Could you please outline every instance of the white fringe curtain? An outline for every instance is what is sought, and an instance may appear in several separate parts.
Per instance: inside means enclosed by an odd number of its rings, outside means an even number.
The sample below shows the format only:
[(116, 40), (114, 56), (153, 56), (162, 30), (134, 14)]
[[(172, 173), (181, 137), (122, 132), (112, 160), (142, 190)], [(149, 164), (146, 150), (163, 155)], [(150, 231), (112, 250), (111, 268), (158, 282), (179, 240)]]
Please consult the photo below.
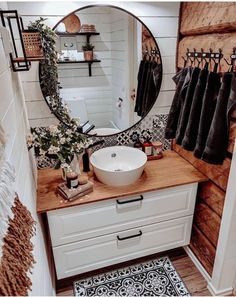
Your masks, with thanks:
[(15, 174), (13, 166), (6, 160), (5, 151), (5, 145), (6, 141), (3, 129), (0, 124), (0, 296), (26, 296), (31, 288), (32, 284), (29, 274), (31, 271), (34, 263), (35, 263), (33, 255), (33, 245), (30, 240), (35, 233), (35, 223), (30, 213), (24, 205), (20, 202), (19, 198), (15, 192)]
[(15, 180), (13, 167), (6, 161), (4, 151), (5, 145), (5, 141), (6, 143), (4, 132), (0, 124), (0, 258), (2, 257), (2, 253), (3, 239), (6, 234), (8, 227), (9, 218), (13, 218), (12, 206), (13, 206), (15, 196), (14, 185)]

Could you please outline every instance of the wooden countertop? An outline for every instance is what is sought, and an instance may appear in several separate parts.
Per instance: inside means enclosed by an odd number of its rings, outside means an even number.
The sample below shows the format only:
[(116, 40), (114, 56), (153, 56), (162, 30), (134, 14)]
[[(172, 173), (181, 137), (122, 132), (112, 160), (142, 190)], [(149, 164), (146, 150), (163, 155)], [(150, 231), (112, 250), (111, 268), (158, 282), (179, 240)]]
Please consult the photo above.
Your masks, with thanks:
[(128, 196), (150, 191), (191, 183), (206, 181), (207, 177), (200, 172), (188, 162), (181, 157), (174, 151), (165, 151), (163, 159), (148, 161), (142, 175), (137, 182), (131, 185), (119, 187), (113, 187), (105, 185), (92, 176), (90, 179), (94, 184), (94, 191), (88, 195), (82, 197), (74, 201), (70, 202), (66, 201), (55, 192), (58, 184), (62, 182), (61, 174), (61, 170), (49, 169), (42, 169), (38, 171), (38, 180), (37, 203), (37, 212), (41, 213), (57, 209), (79, 205), (117, 197)]

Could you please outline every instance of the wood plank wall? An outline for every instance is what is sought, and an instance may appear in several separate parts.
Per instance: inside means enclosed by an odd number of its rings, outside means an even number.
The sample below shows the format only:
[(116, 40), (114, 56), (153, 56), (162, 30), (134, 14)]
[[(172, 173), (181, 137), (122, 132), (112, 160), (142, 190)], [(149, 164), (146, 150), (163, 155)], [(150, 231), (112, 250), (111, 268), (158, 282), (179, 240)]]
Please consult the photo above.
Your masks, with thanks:
[[(191, 152), (185, 150), (180, 146), (174, 144), (174, 150), (196, 167), (208, 177), (210, 181), (200, 184), (197, 197), (190, 248), (209, 274), (212, 275), (218, 239), (228, 177), (231, 163), (230, 159), (226, 158), (223, 165), (212, 165), (195, 158)], [(236, 46), (236, 3), (232, 2), (182, 2), (180, 9), (180, 14), (179, 37), (177, 52), (177, 68), (183, 67), (183, 61), (182, 56), (185, 56), (188, 47), (192, 52), (194, 47), (198, 52), (203, 48), (206, 52), (211, 48), (216, 51), (221, 47), (224, 57), (230, 61), (230, 56), (234, 47)], [(228, 151), (232, 153), (236, 134), (236, 129), (235, 116), (233, 116), (230, 132)], [(227, 65), (223, 59), (221, 62), (221, 72), (229, 70)]]

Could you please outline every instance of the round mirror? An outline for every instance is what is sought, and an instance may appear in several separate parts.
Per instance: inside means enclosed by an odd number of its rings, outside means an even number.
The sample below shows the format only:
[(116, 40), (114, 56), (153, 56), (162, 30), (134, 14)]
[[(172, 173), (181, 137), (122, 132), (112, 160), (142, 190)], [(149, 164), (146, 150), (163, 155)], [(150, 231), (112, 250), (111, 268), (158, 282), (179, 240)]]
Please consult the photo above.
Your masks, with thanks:
[[(66, 16), (54, 27), (57, 37), (56, 49), (58, 53), (57, 59), (57, 70), (59, 86), (60, 101), (67, 106), (71, 117), (79, 120), (79, 128), (82, 133), (99, 136), (116, 134), (132, 127), (148, 114), (159, 94), (162, 77), (162, 66), (159, 48), (149, 29), (135, 16), (122, 9), (112, 6), (102, 6), (96, 5), (82, 8)], [(60, 114), (54, 113), (61, 121)]]

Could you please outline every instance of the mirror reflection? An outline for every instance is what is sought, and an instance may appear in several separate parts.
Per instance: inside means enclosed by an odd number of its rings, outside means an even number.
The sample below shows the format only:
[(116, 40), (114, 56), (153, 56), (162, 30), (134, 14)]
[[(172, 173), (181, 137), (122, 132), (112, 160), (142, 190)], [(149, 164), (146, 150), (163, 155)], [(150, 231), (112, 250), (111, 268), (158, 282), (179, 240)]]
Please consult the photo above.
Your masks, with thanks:
[(72, 117), (80, 120), (81, 132), (98, 135), (108, 135), (118, 133), (131, 127), (145, 116), (154, 104), (159, 92), (162, 73), (161, 60), (158, 47), (155, 40), (146, 27), (136, 18), (124, 11), (114, 7), (92, 6), (78, 11), (67, 16), (55, 28), (58, 38), (57, 44), (58, 58), (58, 79), (60, 83), (60, 94), (62, 101), (68, 105)]

